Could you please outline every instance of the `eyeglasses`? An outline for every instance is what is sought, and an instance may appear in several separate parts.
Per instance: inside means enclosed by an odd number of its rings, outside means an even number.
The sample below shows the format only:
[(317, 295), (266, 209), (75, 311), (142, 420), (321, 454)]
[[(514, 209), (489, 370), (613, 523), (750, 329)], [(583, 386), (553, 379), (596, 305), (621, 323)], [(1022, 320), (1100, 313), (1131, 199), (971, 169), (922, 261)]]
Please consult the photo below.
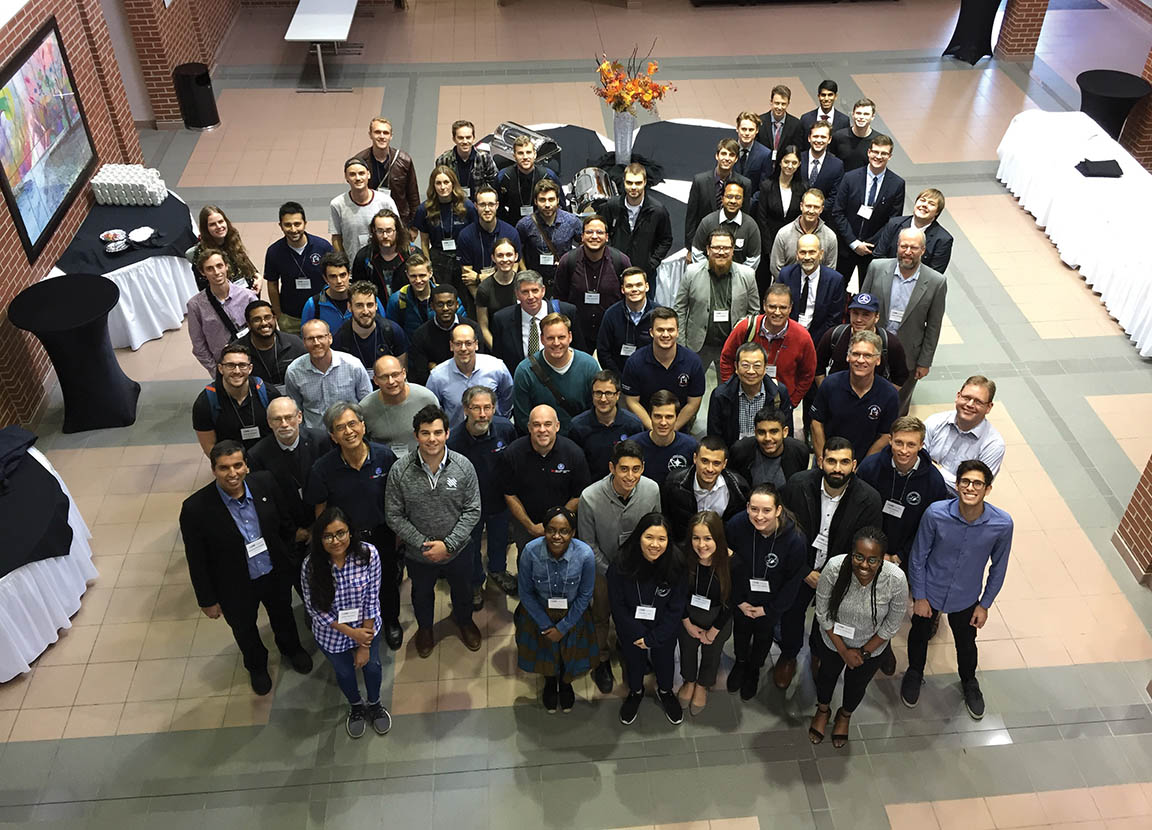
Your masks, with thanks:
[(336, 433), (350, 432), (364, 423), (358, 419), (357, 420), (349, 421), (333, 425), (332, 431)]
[(345, 540), (349, 537), (349, 531), (346, 529), (342, 529), (334, 532), (322, 534), (321, 538), (324, 543), (332, 543)]
[(982, 407), (990, 405), (989, 403), (971, 395), (957, 394), (957, 400), (962, 403), (969, 405), (977, 405)]
[(753, 363), (742, 361), (738, 363), (737, 369), (741, 371), (762, 371), (765, 367), (763, 363)]
[(471, 339), (472, 340), (452, 341), (455, 346), (460, 347), (475, 347), (477, 344), (477, 340)]
[(231, 371), (247, 371), (252, 369), (252, 363), (229, 362), (219, 364), (224, 370)]
[(393, 381), (402, 378), (405, 374), (405, 370), (395, 371), (397, 372), (385, 373), (378, 373), (374, 376), (379, 380), (384, 381)]
[(786, 305), (766, 305), (765, 307), (768, 312), (775, 313), (787, 313), (791, 308), (791, 304)]
[(874, 567), (880, 563), (881, 559), (873, 556), (867, 557), (857, 553), (852, 553), (852, 561), (857, 564), (862, 564), (867, 563), (869, 566)]
[(986, 483), (981, 480), (966, 478), (957, 480), (958, 489), (970, 489), (976, 491), (982, 490), (986, 487)]
[(720, 246), (712, 245), (708, 247), (712, 251), (718, 253), (726, 253), (731, 252), (734, 250), (733, 246)]
[(879, 356), (873, 352), (863, 353), (858, 351), (849, 352), (849, 358), (856, 360), (870, 360)]
[(591, 395), (595, 398), (609, 398), (618, 396), (620, 394), (618, 390), (593, 390)]

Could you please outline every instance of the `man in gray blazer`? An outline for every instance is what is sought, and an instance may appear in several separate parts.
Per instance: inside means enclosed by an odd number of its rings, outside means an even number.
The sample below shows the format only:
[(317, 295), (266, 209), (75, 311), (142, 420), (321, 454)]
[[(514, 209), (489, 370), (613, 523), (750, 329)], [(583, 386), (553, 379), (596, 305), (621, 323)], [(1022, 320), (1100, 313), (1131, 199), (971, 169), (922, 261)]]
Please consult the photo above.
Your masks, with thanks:
[(896, 259), (875, 259), (869, 266), (861, 291), (873, 295), (879, 302), (879, 324), (897, 335), (905, 348), (909, 377), (899, 392), (901, 414), (907, 414), (913, 390), (918, 380), (929, 374), (939, 338), (946, 301), (947, 285), (944, 275), (921, 263), (926, 247), (924, 232), (908, 227), (899, 233)]
[(711, 363), (717, 360), (734, 323), (758, 312), (756, 272), (747, 266), (733, 262), (735, 246), (732, 230), (718, 228), (711, 233), (707, 241), (706, 260), (688, 266), (679, 286), (673, 307), (680, 320), (679, 343), (697, 353), (707, 373)]

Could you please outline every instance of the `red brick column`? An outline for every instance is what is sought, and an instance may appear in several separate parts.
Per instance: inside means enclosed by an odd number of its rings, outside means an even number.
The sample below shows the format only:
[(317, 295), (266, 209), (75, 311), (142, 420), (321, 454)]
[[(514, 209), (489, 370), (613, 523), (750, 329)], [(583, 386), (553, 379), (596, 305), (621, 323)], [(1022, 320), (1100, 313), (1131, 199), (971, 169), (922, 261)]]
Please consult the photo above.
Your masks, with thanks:
[[(1120, 142), (1147, 170), (1152, 170), (1152, 96), (1148, 96), (1137, 105), (1129, 115), (1120, 138)], [(1152, 51), (1150, 51), (1141, 76), (1152, 83)]]
[(996, 57), (1010, 59), (1034, 56), (1048, 5), (1048, 0), (1007, 0), (1000, 33), (994, 52)]
[(1144, 584), (1152, 583), (1152, 458), (1150, 458), (1117, 529), (1113, 537), (1113, 543), (1137, 580)]

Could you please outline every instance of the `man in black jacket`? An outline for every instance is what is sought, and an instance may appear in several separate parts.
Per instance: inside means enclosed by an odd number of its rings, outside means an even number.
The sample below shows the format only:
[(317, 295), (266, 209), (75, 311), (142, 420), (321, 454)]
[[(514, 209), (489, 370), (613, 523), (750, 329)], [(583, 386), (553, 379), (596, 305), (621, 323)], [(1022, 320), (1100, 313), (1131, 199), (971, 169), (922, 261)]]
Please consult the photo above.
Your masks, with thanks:
[(226, 618), (242, 654), (254, 693), (265, 696), (273, 685), (267, 667), (268, 652), (261, 639), (257, 625), (258, 607), (264, 604), (277, 646), (296, 671), (306, 675), (312, 668), (312, 659), (302, 648), (291, 605), (292, 561), (289, 551), (294, 530), (290, 515), (281, 503), (277, 486), (270, 473), (260, 472), (249, 475), (243, 444), (228, 440), (217, 443), (208, 454), (215, 480), (196, 491), (183, 502), (179, 520), (190, 577), (202, 613), (210, 619)]
[[(542, 276), (532, 269), (519, 272), (514, 280), (516, 304), (499, 310), (490, 319), (490, 329), (493, 340), (492, 353), (503, 360), (513, 376), (526, 355), (534, 352), (530, 344), (538, 348), (542, 342), (538, 324), (550, 313), (556, 312), (568, 317), (572, 325), (572, 347), (590, 352), (592, 347), (585, 348), (576, 307), (572, 304), (554, 299), (545, 300), (546, 290)], [(532, 329), (536, 329), (534, 344)]]
[(739, 157), (739, 143), (733, 138), (724, 138), (717, 144), (716, 167), (695, 175), (690, 188), (685, 216), (684, 245), (690, 251), (697, 228), (705, 216), (720, 209), (724, 187), (731, 182), (741, 184), (745, 194), (751, 194), (751, 183), (747, 177), (734, 171), (734, 166)]
[(879, 526), (882, 521), (882, 499), (875, 489), (855, 476), (856, 462), (851, 441), (834, 435), (826, 441), (819, 468), (798, 473), (789, 480), (782, 493), (783, 503), (796, 517), (807, 538), (810, 570), (799, 590), (795, 602), (781, 617), (781, 655), (774, 670), (774, 682), (778, 689), (788, 689), (796, 670), (796, 657), (802, 645), (806, 612), (813, 599), (822, 568), (830, 557), (851, 553), (853, 534), (864, 526)]
[(808, 468), (810, 454), (807, 446), (804, 442), (789, 436), (792, 417), (790, 413), (766, 406), (755, 414), (755, 436), (743, 438), (732, 445), (730, 453), (730, 467), (754, 486), (765, 483), (771, 483), (779, 489), (794, 475)]
[(707, 434), (721, 437), (728, 448), (741, 439), (755, 434), (755, 419), (759, 411), (765, 408), (782, 409), (791, 423), (791, 403), (787, 388), (767, 376), (767, 360), (765, 351), (759, 343), (743, 343), (736, 352), (736, 370), (731, 378), (714, 389), (710, 398), (708, 413)]
[(669, 473), (661, 487), (661, 501), (664, 514), (671, 524), (676, 540), (683, 540), (687, 535), (689, 521), (694, 514), (705, 509), (716, 511), (725, 522), (746, 508), (750, 488), (746, 480), (728, 468), (728, 450), (726, 444), (716, 436), (709, 435), (701, 441), (694, 455), (693, 464), (684, 469)]
[(670, 250), (673, 240), (668, 210), (658, 201), (646, 193), (647, 173), (643, 165), (633, 162), (624, 169), (624, 194), (610, 198), (600, 209), (600, 214), (608, 224), (608, 241), (611, 246), (623, 252), (632, 264), (645, 270), (651, 290), (655, 290), (658, 267)]

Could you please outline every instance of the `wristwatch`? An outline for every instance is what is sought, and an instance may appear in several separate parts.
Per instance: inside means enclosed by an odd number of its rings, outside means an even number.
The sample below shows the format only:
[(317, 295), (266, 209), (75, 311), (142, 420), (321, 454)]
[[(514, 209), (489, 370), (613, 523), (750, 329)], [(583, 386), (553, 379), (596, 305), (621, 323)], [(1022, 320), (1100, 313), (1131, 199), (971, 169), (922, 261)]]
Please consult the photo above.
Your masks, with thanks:
[(864, 660), (870, 659), (872, 653), (862, 648), (860, 650), (861, 655)]

